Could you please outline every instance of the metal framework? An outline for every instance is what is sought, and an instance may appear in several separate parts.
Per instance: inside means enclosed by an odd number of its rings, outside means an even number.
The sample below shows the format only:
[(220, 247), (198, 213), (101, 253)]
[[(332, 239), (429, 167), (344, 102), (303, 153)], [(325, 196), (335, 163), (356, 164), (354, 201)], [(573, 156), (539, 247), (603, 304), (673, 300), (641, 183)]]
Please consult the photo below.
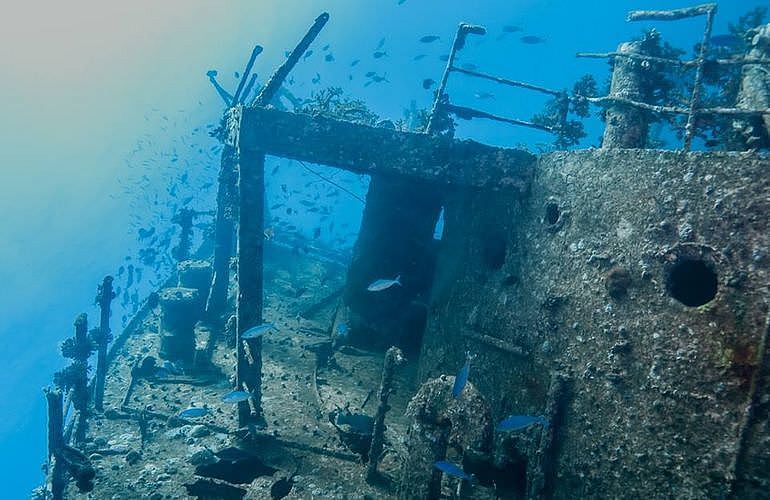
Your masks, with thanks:
[(482, 118), (540, 130), (555, 134), (565, 127), (568, 109), (567, 105), (561, 106), (558, 126), (552, 127), (514, 118), (503, 117), (468, 107), (451, 104), (445, 91), (449, 75), (454, 72), (477, 78), (489, 80), (503, 85), (530, 90), (553, 96), (567, 104), (570, 99), (566, 92), (553, 90), (536, 85), (504, 78), (454, 66), (455, 54), (464, 47), (467, 35), (471, 34), (482, 35), (486, 34), (486, 28), (482, 26), (460, 23), (453, 42), (448, 60), (434, 100), (426, 133), (439, 133), (437, 114), (442, 111), (453, 114), (462, 119)]
[(626, 21), (673, 21), (705, 15), (706, 19), (703, 35), (696, 58), (691, 60), (682, 60), (649, 56), (641, 54), (617, 52), (595, 53), (577, 53), (576, 57), (611, 59), (618, 57), (669, 64), (689, 68), (694, 67), (696, 71), (694, 78), (692, 94), (687, 108), (663, 105), (655, 105), (612, 96), (594, 97), (584, 97), (587, 101), (597, 104), (619, 104), (661, 114), (678, 114), (687, 116), (683, 149), (689, 152), (695, 132), (696, 116), (708, 115), (756, 116), (770, 114), (770, 109), (762, 109), (754, 110), (734, 108), (700, 108), (703, 72), (706, 63), (721, 65), (740, 65), (755, 64), (770, 65), (770, 59), (761, 59), (746, 57), (727, 59), (707, 59), (706, 55), (708, 51), (714, 19), (717, 9), (717, 3), (710, 3), (687, 8), (659, 11), (630, 11)]

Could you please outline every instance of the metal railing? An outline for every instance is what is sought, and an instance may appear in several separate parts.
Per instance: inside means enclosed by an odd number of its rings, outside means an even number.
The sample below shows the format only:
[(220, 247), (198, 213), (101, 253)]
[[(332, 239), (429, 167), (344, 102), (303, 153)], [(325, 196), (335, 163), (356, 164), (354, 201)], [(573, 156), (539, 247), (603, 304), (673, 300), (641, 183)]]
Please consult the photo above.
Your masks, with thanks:
[[(525, 82), (517, 81), (454, 66), (454, 62), (457, 52), (465, 46), (466, 37), (470, 34), (482, 35), (486, 34), (486, 28), (482, 26), (460, 23), (454, 39), (443, 75), (438, 87), (430, 115), (426, 133), (433, 133), (441, 132), (441, 120), (440, 116), (442, 112), (451, 113), (462, 119), (482, 118), (540, 130), (554, 134), (559, 134), (565, 127), (571, 97), (564, 91), (558, 91)], [(484, 79), (503, 85), (534, 91), (555, 97), (560, 102), (559, 111), (559, 120), (557, 126), (550, 126), (519, 119), (499, 116), (494, 114), (468, 107), (451, 104), (445, 91), (449, 75), (454, 72), (477, 78)]]
[(710, 43), (714, 19), (718, 4), (710, 3), (682, 9), (655, 11), (630, 11), (627, 21), (673, 21), (706, 15), (702, 41), (699, 46), (697, 56), (691, 60), (681, 60), (669, 58), (649, 56), (642, 54), (627, 52), (587, 53), (577, 53), (576, 57), (611, 59), (619, 57), (665, 64), (687, 68), (694, 67), (696, 71), (693, 82), (693, 87), (687, 108), (670, 105), (656, 105), (614, 96), (592, 97), (583, 97), (589, 102), (600, 105), (609, 104), (618, 104), (660, 114), (687, 115), (685, 128), (683, 150), (690, 151), (695, 133), (696, 117), (706, 115), (759, 116), (770, 114), (770, 109), (748, 109), (717, 107), (700, 107), (703, 75), (706, 64), (727, 65), (740, 65), (755, 64), (770, 65), (770, 59), (745, 57), (726, 59), (708, 59), (707, 55)]

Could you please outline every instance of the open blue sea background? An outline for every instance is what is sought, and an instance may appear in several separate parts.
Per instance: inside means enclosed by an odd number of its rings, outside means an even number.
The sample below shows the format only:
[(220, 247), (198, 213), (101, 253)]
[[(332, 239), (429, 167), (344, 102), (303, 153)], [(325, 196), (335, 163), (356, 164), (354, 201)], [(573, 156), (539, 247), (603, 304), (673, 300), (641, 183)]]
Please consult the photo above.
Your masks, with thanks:
[[(430, 107), (434, 90), (422, 88), (423, 79), (440, 80), (454, 32), (461, 21), (487, 26), (487, 36), (470, 38), (459, 62), (475, 64), (480, 71), (557, 89), (568, 88), (583, 74), (592, 73), (602, 89), (608, 75), (607, 62), (574, 58), (577, 51), (610, 51), (654, 24), (673, 45), (691, 50), (702, 34), (703, 18), (671, 23), (626, 23), (626, 13), (633, 9), (670, 9), (689, 5), (681, 0), (463, 0), (296, 0), (211, 2), (196, 0), (109, 2), (74, 0), (66, 2), (6, 2), (0, 15), (0, 363), (0, 474), (3, 498), (24, 498), (43, 478), (40, 467), (45, 455), (45, 406), (41, 390), (64, 363), (57, 344), (70, 334), (76, 314), (87, 311), (94, 327), (99, 314), (92, 304), (97, 285), (106, 274), (117, 275), (116, 285), (126, 288), (129, 264), (142, 269), (142, 278), (116, 300), (111, 327), (116, 334), (139, 302), (164, 279), (169, 268), (168, 250), (177, 242), (173, 214), (183, 206), (203, 211), (214, 209), (220, 147), (207, 133), (220, 120), (224, 105), (207, 80), (206, 71), (217, 69), (219, 82), (232, 93), (255, 42), (265, 47), (254, 68), (263, 83), (323, 10), (332, 18), (311, 49), (315, 52), (298, 64), (289, 89), (300, 98), (327, 86), (341, 86), (348, 96), (362, 99), (383, 118), (398, 120), (413, 101), (417, 108)], [(500, 115), (527, 119), (542, 108), (544, 97), (453, 74), (447, 89), (454, 103), (472, 106)], [(280, 217), (311, 239), (318, 217), (303, 211), (299, 198), (328, 187), (291, 162), (271, 158), (268, 169), (268, 199), (281, 197), (282, 184), (301, 192), (288, 201), (297, 211)], [(552, 140), (544, 133), (476, 120), (459, 125), (457, 136), (503, 146), (526, 145), (535, 150)], [(343, 194), (333, 207), (334, 230), (325, 225), (320, 242), (341, 250), (352, 246), (363, 206), (357, 199)], [(714, 34), (726, 33), (728, 23), (765, 0), (720, 1)], [(354, 193), (365, 194), (366, 179), (325, 171)], [(596, 146), (603, 126), (593, 112), (582, 147)], [(388, 81), (363, 86), (370, 70)], [(140, 231), (153, 228), (158, 240), (140, 240)], [(522, 44), (523, 34), (541, 37), (545, 43)], [(523, 32), (504, 34), (505, 25), (521, 27)], [(441, 37), (432, 43), (419, 42), (425, 34)], [(489, 91), (495, 98), (478, 99)]]

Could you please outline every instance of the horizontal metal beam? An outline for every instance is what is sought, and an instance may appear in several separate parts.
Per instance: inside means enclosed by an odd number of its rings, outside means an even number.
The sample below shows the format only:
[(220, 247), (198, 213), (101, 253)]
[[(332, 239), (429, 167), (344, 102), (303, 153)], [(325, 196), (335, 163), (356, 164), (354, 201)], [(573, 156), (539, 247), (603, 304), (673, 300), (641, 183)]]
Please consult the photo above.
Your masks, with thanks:
[[(618, 104), (625, 105), (649, 111), (664, 114), (690, 114), (690, 110), (686, 108), (671, 106), (654, 105), (618, 97), (604, 96), (606, 97), (585, 97), (585, 99), (594, 104)], [(770, 115), (770, 108), (757, 110), (733, 108), (714, 107), (716, 108), (697, 108), (691, 111), (695, 115), (717, 115), (740, 116), (755, 116)]]
[(489, 146), (470, 140), (461, 140), (357, 124), (326, 118), (255, 107), (243, 108), (238, 139), (241, 150), (257, 150), (266, 154), (331, 166), (363, 174), (397, 177), (432, 183), (438, 185), (527, 192), (534, 173), (536, 157), (526, 151)]
[(666, 21), (672, 21), (704, 15), (707, 15), (717, 8), (717, 3), (709, 3), (687, 8), (676, 9), (672, 10), (639, 10), (628, 12), (627, 21), (647, 21), (651, 20)]
[(456, 72), (479, 78), (486, 79), (501, 84), (535, 91), (559, 97), (566, 94), (562, 91), (558, 91), (535, 85), (524, 82), (516, 81), (483, 73), (482, 73), (453, 66), (449, 70)]
[(459, 118), (469, 120), (475, 118), (482, 118), (507, 123), (514, 125), (527, 127), (551, 133), (557, 133), (557, 128), (546, 126), (527, 121), (495, 115), (490, 113), (475, 109), (451, 104), (442, 104), (441, 107), (454, 114)]

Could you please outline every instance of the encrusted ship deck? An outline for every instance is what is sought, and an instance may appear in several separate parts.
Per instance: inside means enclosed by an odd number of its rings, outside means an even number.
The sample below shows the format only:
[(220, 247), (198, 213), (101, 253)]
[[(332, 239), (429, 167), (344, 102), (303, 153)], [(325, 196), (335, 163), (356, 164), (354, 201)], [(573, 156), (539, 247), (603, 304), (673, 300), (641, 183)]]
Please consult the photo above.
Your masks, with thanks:
[[(131, 332), (109, 368), (105, 393), (105, 413), (92, 418), (85, 449), (97, 471), (94, 492), (80, 495), (72, 491), (72, 498), (182, 498), (193, 492), (211, 491), (203, 498), (241, 498), (248, 490), (248, 498), (271, 498), (271, 486), (292, 475), (294, 483), (286, 498), (343, 498), (382, 497), (383, 491), (364, 482), (361, 457), (342, 442), (339, 431), (330, 423), (329, 414), (338, 408), (373, 414), (377, 403), (370, 393), (379, 386), (384, 354), (343, 347), (332, 352), (330, 333), (334, 301), (319, 309), (313, 307), (342, 286), (346, 270), (339, 264), (268, 244), (265, 263), (265, 319), (274, 323), (278, 329), (265, 335), (263, 346), (264, 373), (263, 398), (268, 431), (258, 431), (256, 441), (239, 438), (236, 406), (222, 402), (220, 398), (231, 390), (235, 358), (226, 332), (213, 332), (213, 367), (207, 374), (196, 376), (157, 374), (157, 369), (142, 375), (141, 364), (151, 356), (160, 365), (159, 308), (151, 308)], [(393, 451), (381, 464), (382, 472), (395, 472), (403, 453), (404, 411), (409, 395), (414, 392), (415, 363), (407, 362), (398, 369), (386, 433), (387, 447)], [(215, 461), (214, 453), (235, 446), (245, 450), (237, 463), (206, 474), (196, 474), (196, 468)], [(192, 405), (210, 408), (211, 413), (199, 418), (182, 419), (176, 415)]]

